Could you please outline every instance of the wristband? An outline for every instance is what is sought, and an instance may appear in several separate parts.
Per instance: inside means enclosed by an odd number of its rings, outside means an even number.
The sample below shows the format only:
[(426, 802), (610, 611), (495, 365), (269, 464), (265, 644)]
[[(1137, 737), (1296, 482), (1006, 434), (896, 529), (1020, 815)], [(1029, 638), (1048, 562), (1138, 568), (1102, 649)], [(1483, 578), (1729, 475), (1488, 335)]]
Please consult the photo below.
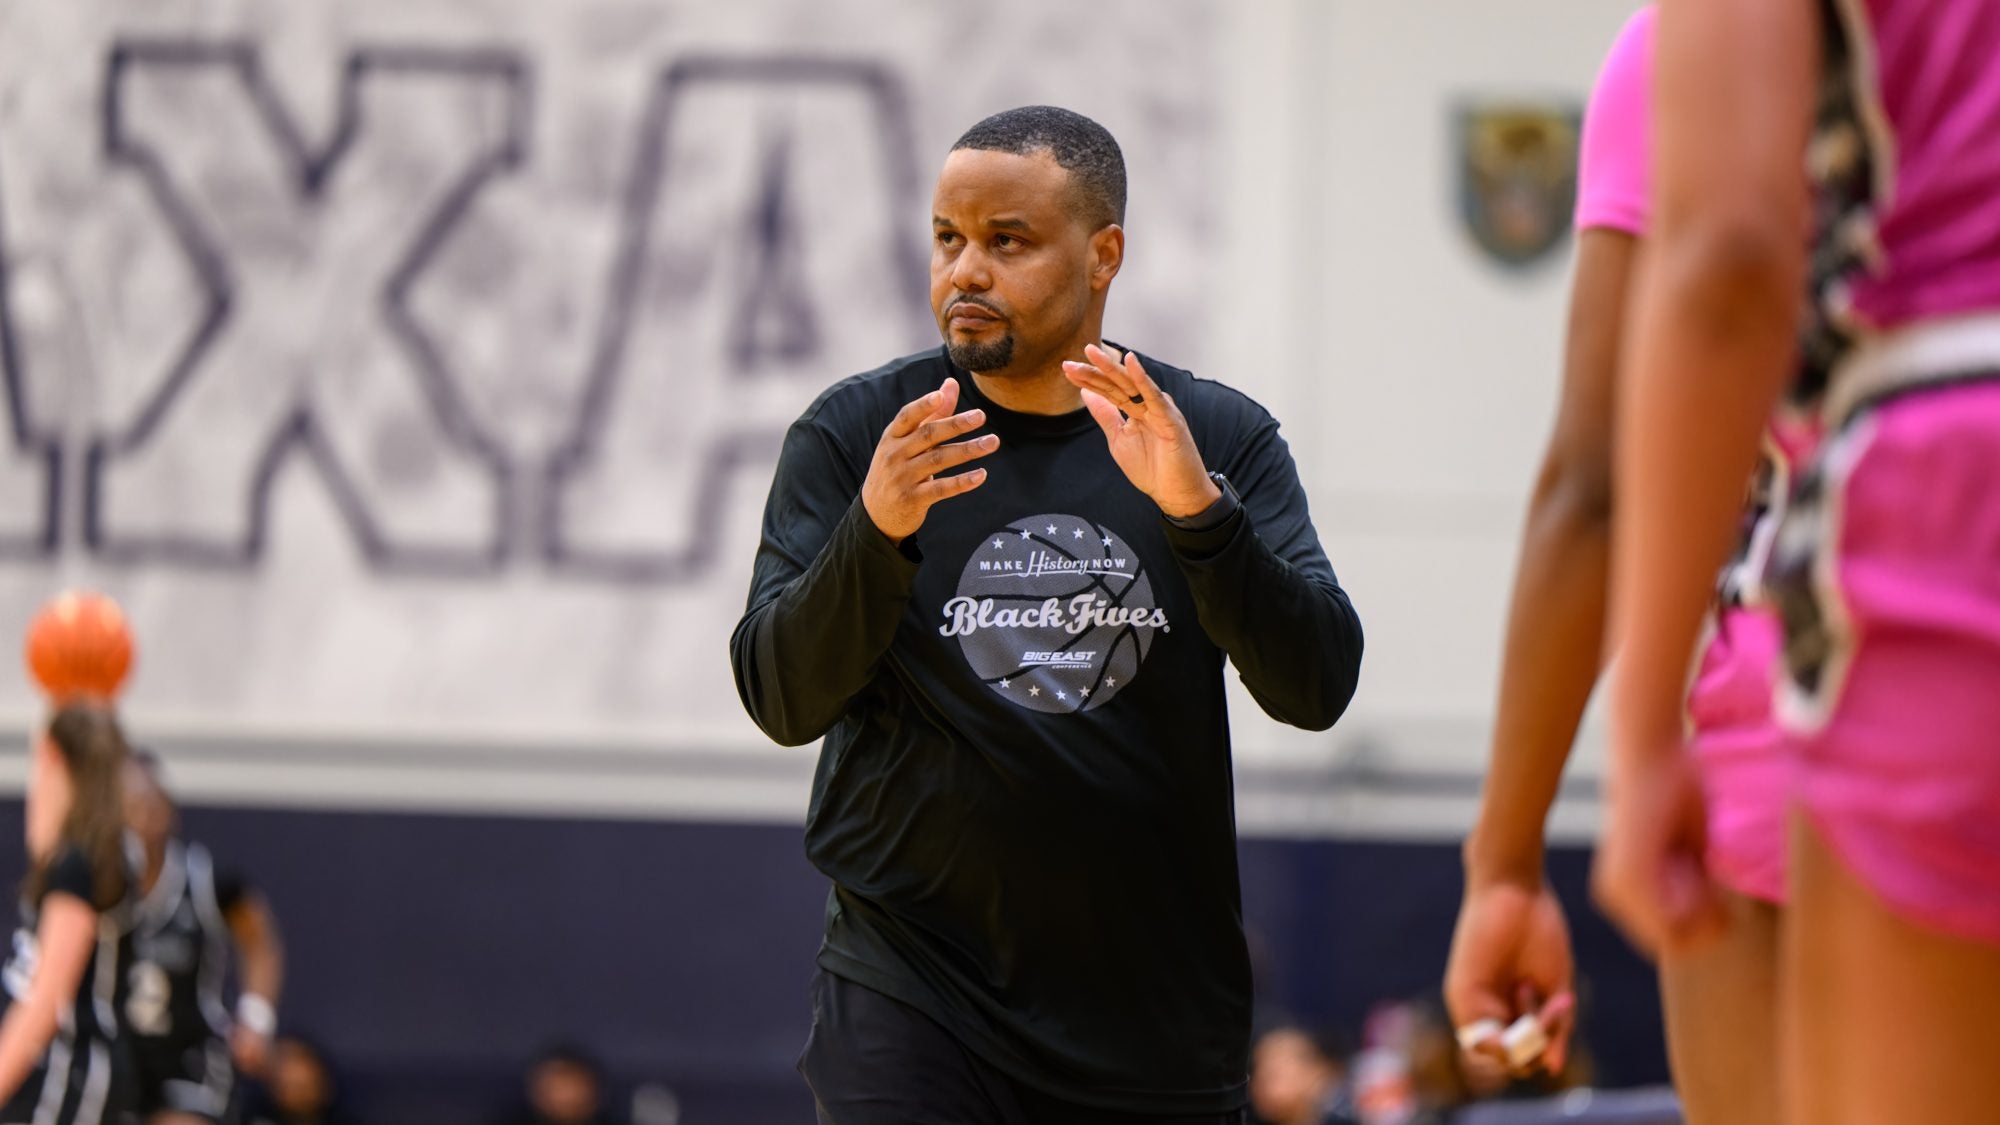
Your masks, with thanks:
[(251, 1032), (269, 1038), (274, 1036), (277, 1028), (277, 1014), (273, 1005), (264, 997), (251, 993), (245, 993), (239, 999), (236, 1014), (238, 1024)]

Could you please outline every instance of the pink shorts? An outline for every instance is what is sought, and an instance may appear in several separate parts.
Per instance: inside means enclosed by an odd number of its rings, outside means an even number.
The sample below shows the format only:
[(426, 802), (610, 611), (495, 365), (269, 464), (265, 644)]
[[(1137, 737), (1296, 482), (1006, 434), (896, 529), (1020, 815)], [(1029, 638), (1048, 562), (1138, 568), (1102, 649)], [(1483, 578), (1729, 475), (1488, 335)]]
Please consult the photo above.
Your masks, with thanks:
[(1893, 909), (1921, 926), (2000, 945), (2000, 379), (1913, 391), (1863, 411), (1821, 446), (1814, 479), (1805, 483), (1783, 538), (1801, 549), (1781, 562), (1773, 588), (1786, 612), (1786, 683), (1779, 710), (1796, 747), (1796, 797), (1836, 855)]
[(1692, 730), (1692, 750), (1700, 766), (1708, 813), (1708, 861), (1711, 872), (1726, 886), (1739, 893), (1775, 904), (1785, 901), (1786, 811), (1791, 782), (1791, 764), (1784, 735), (1774, 718), (1772, 701), (1775, 671), (1781, 645), (1781, 627), (1774, 611), (1738, 606), (1720, 612), (1688, 696), (1686, 708)]

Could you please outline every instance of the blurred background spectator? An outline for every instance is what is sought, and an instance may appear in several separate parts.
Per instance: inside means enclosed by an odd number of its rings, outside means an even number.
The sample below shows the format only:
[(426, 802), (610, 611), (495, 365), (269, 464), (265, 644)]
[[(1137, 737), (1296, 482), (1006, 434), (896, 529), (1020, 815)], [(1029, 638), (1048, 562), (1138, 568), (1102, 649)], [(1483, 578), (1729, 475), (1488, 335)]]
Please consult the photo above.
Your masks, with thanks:
[(1335, 1032), (1312, 1033), (1299, 1026), (1286, 1024), (1265, 1031), (1255, 1042), (1252, 1059), (1251, 1090), (1252, 1109), (1265, 1125), (1360, 1125), (1348, 1083), (1350, 1049), (1345, 1039)]
[(564, 1044), (545, 1049), (531, 1064), (525, 1076), (525, 1105), (499, 1119), (495, 1125), (623, 1125), (623, 1120), (609, 1112), (603, 1074), (595, 1060), (573, 1045)]
[(345, 1111), (338, 1079), (326, 1056), (313, 1041), (294, 1035), (279, 1036), (272, 1048), (269, 1075), (261, 1092), (253, 1094), (248, 1119), (250, 1125), (362, 1125)]

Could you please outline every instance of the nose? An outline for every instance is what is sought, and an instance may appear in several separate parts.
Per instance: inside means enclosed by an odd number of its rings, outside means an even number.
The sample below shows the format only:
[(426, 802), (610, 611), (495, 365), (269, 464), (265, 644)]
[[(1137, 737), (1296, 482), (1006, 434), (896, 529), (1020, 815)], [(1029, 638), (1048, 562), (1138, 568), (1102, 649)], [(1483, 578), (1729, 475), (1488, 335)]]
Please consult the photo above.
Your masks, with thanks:
[(956, 290), (967, 293), (983, 292), (991, 287), (992, 282), (990, 258), (977, 245), (967, 245), (954, 257), (949, 279)]

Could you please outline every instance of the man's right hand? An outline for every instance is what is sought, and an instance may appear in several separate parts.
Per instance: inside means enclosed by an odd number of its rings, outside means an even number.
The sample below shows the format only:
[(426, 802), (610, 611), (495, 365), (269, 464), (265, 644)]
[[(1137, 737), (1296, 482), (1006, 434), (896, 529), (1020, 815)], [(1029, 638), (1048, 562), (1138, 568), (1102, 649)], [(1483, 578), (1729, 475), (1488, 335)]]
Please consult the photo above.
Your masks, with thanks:
[[(1540, 1019), (1550, 1040), (1540, 1064), (1556, 1074), (1565, 1066), (1575, 1016), (1573, 965), (1568, 930), (1559, 902), (1544, 881), (1526, 882), (1503, 879), (1482, 879), (1468, 871), (1468, 887), (1457, 922), (1445, 978), (1445, 1000), (1455, 1027), (1462, 1028), (1487, 1018), (1505, 1028), (1521, 1015), (1534, 1014)], [(1497, 1037), (1473, 1049), (1506, 1062)]]
[(861, 492), (864, 507), (877, 528), (898, 545), (922, 525), (932, 504), (979, 487), (986, 478), (986, 469), (975, 469), (945, 477), (938, 474), (993, 452), (1000, 444), (997, 436), (990, 434), (958, 443), (950, 440), (984, 425), (985, 413), (977, 408), (953, 415), (960, 394), (957, 380), (948, 377), (940, 388), (904, 406), (887, 427), (877, 447)]

